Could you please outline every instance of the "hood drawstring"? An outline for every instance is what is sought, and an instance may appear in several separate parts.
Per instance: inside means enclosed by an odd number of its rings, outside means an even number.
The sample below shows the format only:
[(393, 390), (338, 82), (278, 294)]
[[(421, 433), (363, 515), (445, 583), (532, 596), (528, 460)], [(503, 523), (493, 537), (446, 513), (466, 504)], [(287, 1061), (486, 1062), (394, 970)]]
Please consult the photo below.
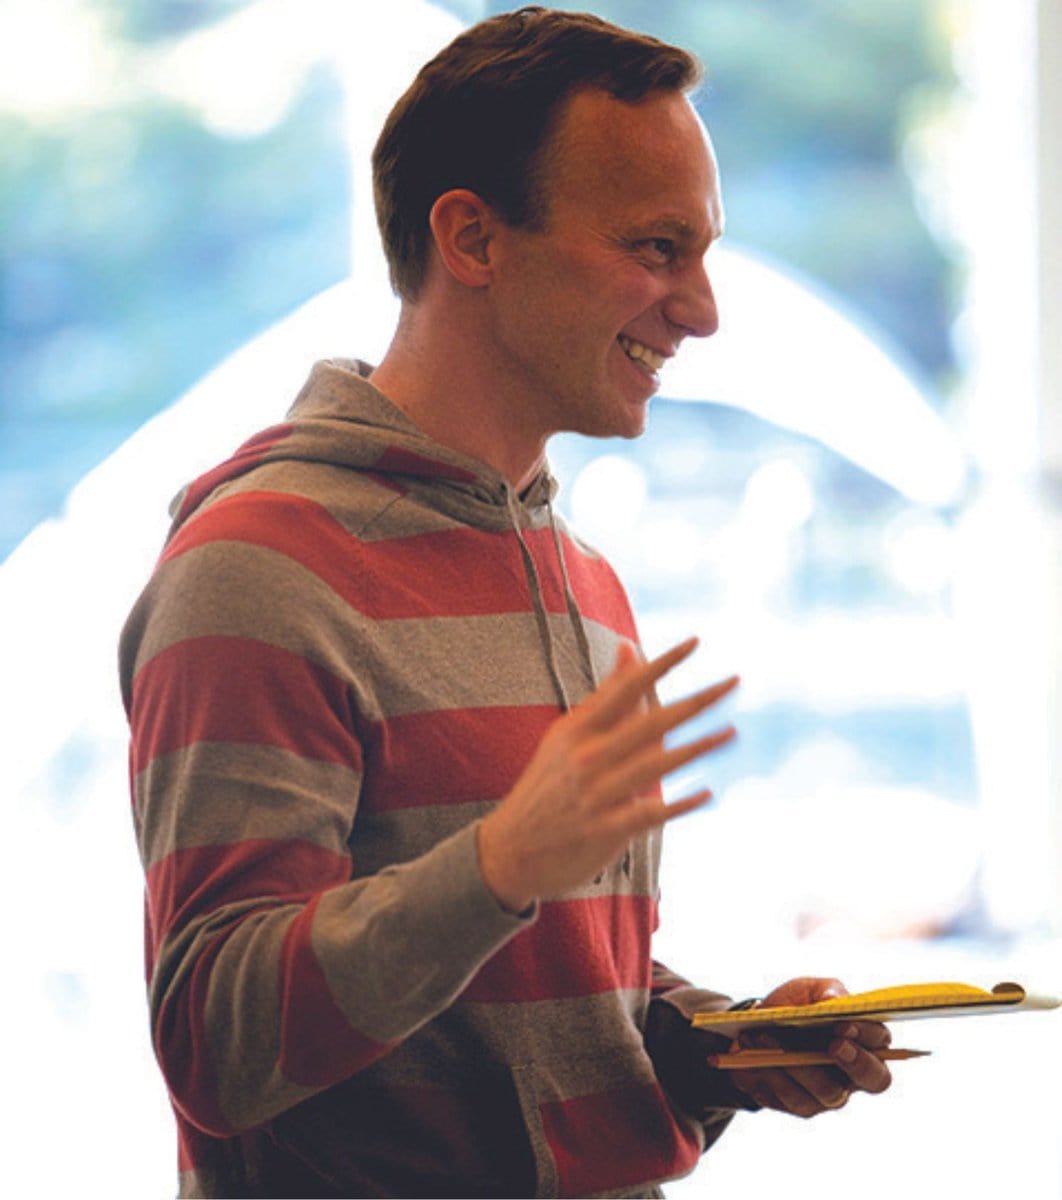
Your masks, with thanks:
[(580, 653), (585, 676), (591, 690), (597, 689), (597, 681), (593, 666), (592, 654), (584, 622), (572, 589), (565, 556), (553, 508), (551, 494), (547, 493), (546, 504), (553, 542), (560, 566), (566, 604), (569, 617)]
[(199, 478), (180, 497), (171, 535), (218, 487), (267, 462), (314, 462), (369, 473), (396, 493), (471, 528), (498, 529), (499, 500), (504, 494), (505, 516), (519, 543), (539, 634), (556, 697), (563, 712), (573, 707), (561, 675), (557, 653), (566, 646), (555, 642), (544, 600), (539, 571), (524, 535), (530, 512), (545, 506), (583, 681), (591, 691), (597, 686), (588, 636), (573, 591), (552, 498), (555, 484), (544, 464), (522, 500), (490, 466), (433, 442), (371, 382), (372, 367), (360, 360), (334, 359), (317, 363), (290, 410), (286, 421), (260, 433), (240, 447), (230, 459)]
[[(561, 707), (564, 712), (571, 711), (572, 705), (563, 683), (557, 661), (555, 644), (544, 602), (539, 572), (523, 533), (522, 510), (511, 487), (505, 485), (506, 508), (520, 548), (531, 592), (535, 616), (550, 676)], [(567, 609), (585, 673), (592, 688), (596, 686), (588, 637), (572, 591), (551, 501), (547, 494), (546, 503), (550, 527), (560, 566)]]
[(547, 666), (561, 707), (564, 712), (570, 711), (572, 706), (561, 678), (556, 659), (554, 643), (543, 601), (540, 577), (534, 560), (523, 536), (521, 512), (512, 489), (505, 484), (506, 506), (522, 555), (531, 590), (535, 616), (546, 657)]

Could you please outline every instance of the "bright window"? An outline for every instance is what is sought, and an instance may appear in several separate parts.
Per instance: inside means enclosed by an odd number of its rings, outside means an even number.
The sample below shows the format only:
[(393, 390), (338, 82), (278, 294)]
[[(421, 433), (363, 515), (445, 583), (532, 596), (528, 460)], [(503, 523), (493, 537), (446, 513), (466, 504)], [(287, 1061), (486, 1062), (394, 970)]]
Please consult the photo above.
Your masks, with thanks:
[[(969, 0), (675, 4), (573, 4), (692, 46), (709, 62), (709, 85), (698, 103), (718, 143), (729, 210), (728, 242), (713, 253), (725, 329), (677, 362), (642, 442), (598, 445), (564, 439), (554, 448), (564, 507), (627, 579), (650, 647), (696, 631), (704, 647), (680, 683), (740, 670), (745, 682), (733, 710), (743, 738), (712, 775), (716, 809), (683, 823), (667, 847), (661, 956), (705, 983), (749, 995), (791, 974), (838, 973), (855, 985), (950, 976), (991, 983), (1012, 973), (1052, 988), (1054, 841), (1051, 623), (1058, 608), (1057, 525), (1035, 484), (1043, 449), (1042, 261), (1060, 252), (1037, 206), (1036, 179), (1062, 191), (1033, 116), (1058, 68), (1035, 87), (1037, 4)], [(20, 909), (9, 936), (18, 983), (5, 989), (7, 1028), (19, 1030), (9, 1061), (26, 1121), (8, 1166), (22, 1189), (72, 1192), (99, 1178), (116, 1194), (170, 1194), (175, 1156), (165, 1098), (148, 1046), (140, 957), (140, 874), (132, 843), (113, 662), (117, 630), (156, 553), (177, 486), (284, 411), (314, 356), (381, 354), (393, 316), (368, 203), (367, 150), (391, 101), (429, 51), (492, 6), (471, 2), (142, 4), (129, 0), (12, 0), (0, 10), (0, 122), (4, 127), (0, 447), (0, 739), (9, 818), (3, 874)], [(1005, 1030), (1010, 1062), (985, 1067), (976, 1030), (933, 1029), (934, 1059), (911, 1065), (889, 1097), (858, 1103), (828, 1126), (744, 1120), (677, 1196), (709, 1184), (725, 1194), (766, 1194), (781, 1166), (790, 1198), (818, 1196), (822, 1160), (851, 1178), (862, 1200), (906, 1191), (997, 1195), (1020, 1155), (1043, 1200), (1059, 1194), (1059, 1141), (1030, 1066), (1062, 1048), (1049, 1017)], [(984, 1100), (988, 1087), (1023, 1098), (1015, 1118)], [(907, 1148), (883, 1163), (881, 1144)]]

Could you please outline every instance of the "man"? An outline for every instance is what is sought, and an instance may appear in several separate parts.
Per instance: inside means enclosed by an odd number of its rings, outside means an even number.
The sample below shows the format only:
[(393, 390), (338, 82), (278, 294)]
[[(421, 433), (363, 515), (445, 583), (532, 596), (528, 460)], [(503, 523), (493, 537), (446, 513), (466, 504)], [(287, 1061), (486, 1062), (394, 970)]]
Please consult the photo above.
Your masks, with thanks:
[[(476, 25), (426, 66), (390, 116), (374, 155), (378, 213), (402, 314), (393, 343), (377, 369), (346, 360), (318, 364), (284, 424), (264, 432), (182, 494), (164, 556), (122, 634), (123, 689), (131, 723), (135, 819), (148, 881), (148, 950), (153, 1036), (179, 1121), (182, 1195), (327, 1196), (659, 1195), (658, 1183), (689, 1171), (739, 1108), (773, 1107), (806, 1117), (842, 1105), (852, 1090), (886, 1088), (885, 1028), (865, 1023), (832, 1030), (833, 1066), (729, 1074), (709, 1069), (705, 1056), (727, 1043), (691, 1029), (689, 1014), (731, 1001), (693, 987), (650, 960), (661, 827), (707, 801), (706, 789), (665, 806), (659, 782), (730, 740), (729, 727), (675, 747), (663, 739), (728, 694), (734, 679), (661, 707), (653, 687), (694, 649), (691, 640), (646, 663), (622, 589), (607, 565), (555, 518), (544, 448), (554, 432), (638, 436), (662, 365), (688, 336), (710, 336), (718, 321), (704, 258), (724, 222), (712, 147), (686, 95), (698, 72), (686, 53), (586, 16), (527, 9)], [(771, 1003), (812, 1001), (841, 990), (836, 981), (795, 980), (771, 993)]]

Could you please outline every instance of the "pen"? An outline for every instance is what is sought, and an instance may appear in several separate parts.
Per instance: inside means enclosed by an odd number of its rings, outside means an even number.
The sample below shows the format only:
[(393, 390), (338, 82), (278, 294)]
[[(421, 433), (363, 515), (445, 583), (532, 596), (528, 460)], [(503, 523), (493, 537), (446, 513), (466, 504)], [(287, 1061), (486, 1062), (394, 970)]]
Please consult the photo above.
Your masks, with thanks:
[[(835, 1059), (825, 1053), (817, 1051), (797, 1051), (745, 1049), (739, 1051), (710, 1056), (707, 1060), (710, 1066), (721, 1069), (756, 1069), (824, 1065), (839, 1065)], [(872, 1052), (880, 1059), (890, 1061), (911, 1059), (930, 1055), (929, 1051), (905, 1049), (886, 1049)]]

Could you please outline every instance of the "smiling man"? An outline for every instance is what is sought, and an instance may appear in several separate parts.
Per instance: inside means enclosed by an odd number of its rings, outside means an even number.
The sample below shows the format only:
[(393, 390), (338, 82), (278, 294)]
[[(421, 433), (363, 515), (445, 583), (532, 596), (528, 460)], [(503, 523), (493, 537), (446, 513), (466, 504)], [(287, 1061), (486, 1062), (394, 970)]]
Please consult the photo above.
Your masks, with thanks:
[[(618, 100), (605, 90), (578, 91), (558, 113), (544, 160), (549, 172), (541, 197), (542, 217), (529, 225), (508, 223), (485, 198), (466, 188), (447, 190), (436, 199), (430, 214), (434, 263), (414, 301), (406, 304), (398, 335), (372, 381), (418, 421), (446, 425), (434, 432), (493, 463), (518, 486), (541, 468), (547, 437), (563, 429), (598, 436), (635, 436), (643, 431), (649, 398), (658, 386), (657, 372), (687, 336), (708, 336), (718, 327), (715, 304), (703, 259), (710, 243), (721, 234), (722, 214), (714, 155), (694, 110), (682, 92), (657, 90), (636, 101)], [(458, 410), (437, 404), (434, 370), (445, 362), (465, 380)]]
[[(555, 515), (545, 449), (557, 431), (632, 438), (643, 431), (660, 370), (687, 337), (710, 336), (719, 322), (705, 258), (724, 222), (712, 145), (688, 97), (699, 70), (687, 53), (588, 16), (528, 8), (475, 25), (426, 65), (389, 118), (373, 156), (378, 214), (402, 314), (392, 345), (377, 368), (345, 358), (317, 364), (284, 423), (264, 432), (181, 494), (166, 549), (122, 636), (122, 683), (132, 731), (133, 811), (148, 884), (148, 950), (153, 1037), (178, 1118), (182, 1196), (656, 1196), (663, 1181), (689, 1172), (739, 1109), (773, 1108), (808, 1117), (843, 1105), (853, 1090), (884, 1091), (886, 1030), (872, 1023), (836, 1027), (826, 1043), (833, 1065), (724, 1073), (706, 1063), (726, 1043), (689, 1025), (693, 1010), (729, 1007), (729, 997), (693, 986), (652, 959), (660, 830), (707, 802), (707, 788), (665, 805), (660, 782), (730, 741), (729, 726), (676, 745), (664, 740), (731, 692), (733, 678), (661, 707), (654, 686), (694, 650), (692, 639), (645, 662), (625, 594), (608, 565)], [(798, 979), (776, 988), (770, 1003), (812, 1002), (842, 990), (837, 981)]]

